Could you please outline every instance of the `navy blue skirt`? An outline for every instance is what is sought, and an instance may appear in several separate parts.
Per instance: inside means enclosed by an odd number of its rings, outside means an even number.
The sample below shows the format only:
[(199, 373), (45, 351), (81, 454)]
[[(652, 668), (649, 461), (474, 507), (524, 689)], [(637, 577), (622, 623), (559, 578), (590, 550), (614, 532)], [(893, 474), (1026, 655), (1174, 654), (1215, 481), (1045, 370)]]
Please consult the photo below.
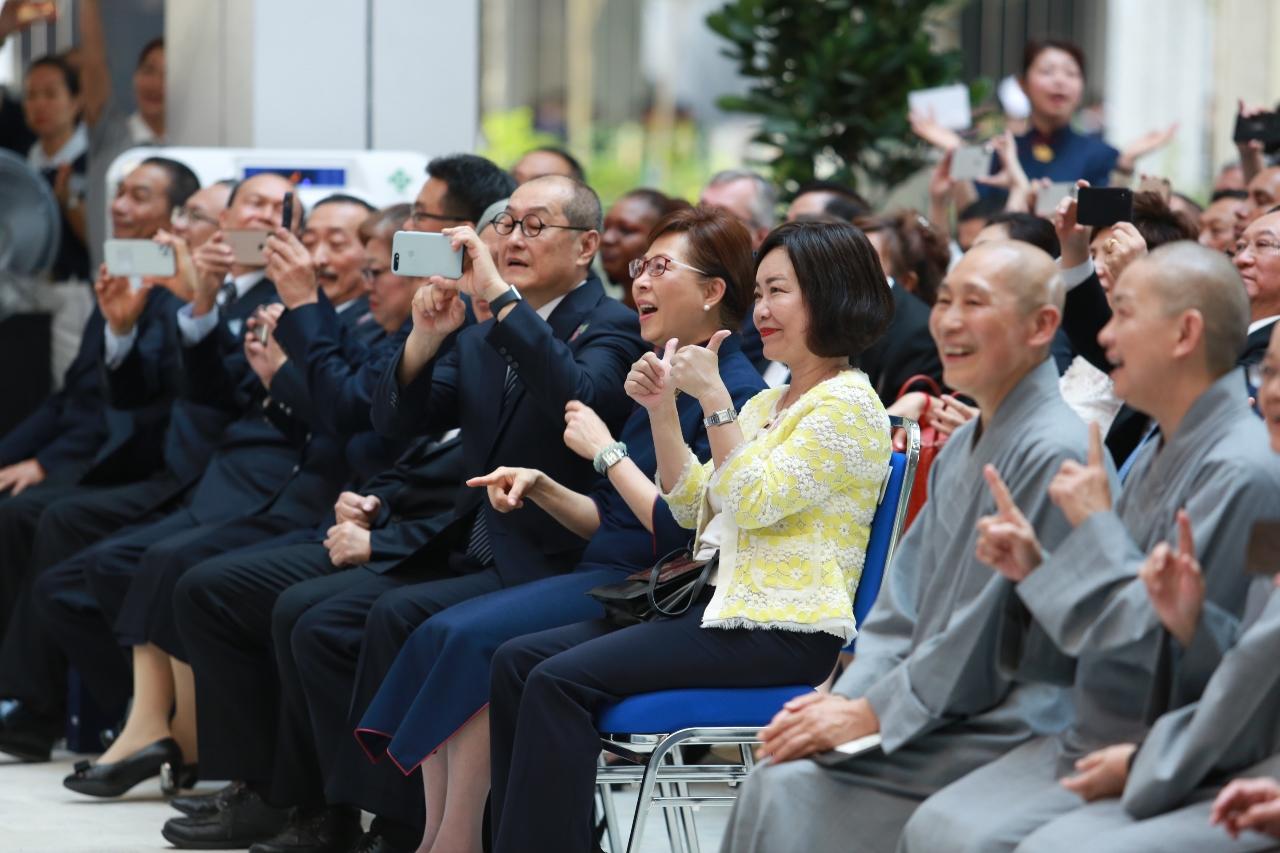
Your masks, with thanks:
[(432, 616), (410, 636), (360, 721), (354, 735), (374, 763), (386, 755), (407, 776), (489, 703), (490, 662), (498, 646), (517, 637), (604, 616), (601, 605), (585, 593), (593, 587), (623, 579), (634, 568), (583, 564), (570, 573), (547, 578), (470, 599)]

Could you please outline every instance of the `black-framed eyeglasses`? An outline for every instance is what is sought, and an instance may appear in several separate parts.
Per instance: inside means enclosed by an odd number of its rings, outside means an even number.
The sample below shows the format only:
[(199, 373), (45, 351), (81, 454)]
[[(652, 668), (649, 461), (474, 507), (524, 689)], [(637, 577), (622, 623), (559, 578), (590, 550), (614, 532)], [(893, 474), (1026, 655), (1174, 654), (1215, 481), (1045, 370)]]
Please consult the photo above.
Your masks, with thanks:
[(462, 218), (445, 214), (415, 209), (410, 213), (410, 219), (413, 223), (415, 227), (420, 227), (425, 223), (430, 221), (449, 222), (465, 222), (466, 220)]
[(595, 230), (589, 227), (545, 223), (536, 215), (531, 213), (518, 220), (507, 212), (499, 213), (494, 219), (492, 223), (496, 233), (503, 236), (510, 235), (518, 224), (523, 235), (527, 238), (536, 238), (544, 228), (554, 228), (583, 232)]
[(633, 280), (644, 274), (647, 270), (650, 277), (660, 277), (666, 273), (667, 269), (673, 266), (690, 270), (701, 275), (711, 275), (688, 264), (660, 255), (656, 255), (650, 258), (641, 258), (630, 260), (628, 267), (628, 271)]

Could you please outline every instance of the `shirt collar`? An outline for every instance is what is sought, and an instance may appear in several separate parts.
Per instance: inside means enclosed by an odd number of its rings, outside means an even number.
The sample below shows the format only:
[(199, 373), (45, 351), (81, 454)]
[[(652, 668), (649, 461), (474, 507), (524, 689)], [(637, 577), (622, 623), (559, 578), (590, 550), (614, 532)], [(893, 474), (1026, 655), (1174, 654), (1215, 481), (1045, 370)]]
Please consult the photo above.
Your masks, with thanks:
[(341, 313), (347, 310), (353, 306), (359, 301), (359, 297), (356, 297), (343, 302), (339, 304), (332, 305), (335, 313)]
[[(537, 313), (544, 321), (548, 321), (555, 308), (561, 303), (568, 294), (568, 292), (551, 300), (538, 309)], [(584, 279), (575, 286), (570, 292), (579, 288), (586, 284), (587, 279)]]
[(138, 112), (134, 112), (127, 119), (127, 126), (130, 137), (134, 145), (159, 144), (165, 140), (156, 135)]
[(224, 281), (229, 281), (234, 284), (236, 291), (236, 299), (241, 298), (256, 285), (264, 279), (266, 274), (264, 269), (250, 271), (237, 277), (228, 276)]
[(1251, 335), (1255, 332), (1266, 327), (1280, 319), (1280, 315), (1273, 315), (1250, 323), (1247, 334)]
[(88, 151), (88, 137), (85, 125), (80, 123), (66, 143), (56, 152), (50, 156), (46, 156), (38, 141), (33, 143), (28, 155), (28, 162), (31, 167), (37, 170), (47, 170), (71, 163)]

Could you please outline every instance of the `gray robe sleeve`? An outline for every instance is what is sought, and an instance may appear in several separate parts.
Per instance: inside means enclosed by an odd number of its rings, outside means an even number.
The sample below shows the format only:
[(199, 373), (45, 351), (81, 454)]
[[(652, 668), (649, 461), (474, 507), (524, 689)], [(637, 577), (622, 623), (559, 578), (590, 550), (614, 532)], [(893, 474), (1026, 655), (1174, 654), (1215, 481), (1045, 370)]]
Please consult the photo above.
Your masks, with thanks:
[[(1114, 510), (1090, 515), (1035, 572), (1018, 584), (1018, 595), (1061, 650), (1075, 657), (1086, 649), (1095, 654), (1154, 639), (1161, 628), (1137, 573), (1146, 556)], [(1207, 678), (1237, 635), (1248, 579), (1243, 570), (1244, 554), (1253, 524), (1261, 510), (1272, 502), (1272, 488), (1265, 478), (1231, 465), (1209, 466), (1188, 491), (1187, 510), (1191, 518), (1198, 558), (1206, 571), (1206, 595), (1203, 637), (1183, 654), (1178, 676), (1193, 681), (1181, 689), (1198, 695), (1193, 682)], [(1176, 541), (1175, 507), (1168, 507), (1168, 542)]]
[(1280, 668), (1277, 664), (1277, 652), (1280, 648), (1280, 591), (1272, 591), (1260, 618), (1244, 633), (1235, 647), (1223, 657), (1199, 701), (1163, 715), (1155, 724), (1136, 755), (1123, 796), (1124, 808), (1136, 819), (1150, 818), (1181, 805), (1194, 790), (1215, 774), (1235, 772), (1275, 752), (1280, 714)]
[[(923, 639), (908, 656), (866, 688), (865, 695), (880, 720), (883, 751), (887, 753), (955, 719), (976, 715), (1002, 702), (1015, 682), (998, 667), (1002, 614), (1012, 603), (1013, 585), (977, 560), (973, 552), (974, 534), (969, 533), (969, 547), (958, 564), (944, 568), (949, 572), (972, 572), (990, 576), (980, 593), (953, 614), (943, 631)], [(1008, 467), (1007, 481), (1014, 500), (1050, 547), (1060, 543), (1070, 529), (1068, 522), (1048, 498), (1048, 485), (1066, 458), (1081, 458), (1079, 454), (1050, 449)], [(994, 502), (984, 489), (980, 493), (984, 513), (994, 512)]]

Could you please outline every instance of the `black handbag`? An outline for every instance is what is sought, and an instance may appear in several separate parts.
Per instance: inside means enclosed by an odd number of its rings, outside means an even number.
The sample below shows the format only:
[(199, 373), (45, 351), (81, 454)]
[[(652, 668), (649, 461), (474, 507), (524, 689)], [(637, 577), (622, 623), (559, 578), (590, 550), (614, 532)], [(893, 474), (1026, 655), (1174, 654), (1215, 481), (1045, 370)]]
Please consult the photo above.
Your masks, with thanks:
[(678, 616), (685, 613), (702, 592), (714, 568), (718, 563), (718, 551), (708, 560), (694, 560), (685, 548), (681, 548), (671, 552), (656, 562), (651, 568), (635, 572), (620, 581), (595, 587), (586, 593), (603, 604), (608, 619), (623, 627), (664, 617)]

